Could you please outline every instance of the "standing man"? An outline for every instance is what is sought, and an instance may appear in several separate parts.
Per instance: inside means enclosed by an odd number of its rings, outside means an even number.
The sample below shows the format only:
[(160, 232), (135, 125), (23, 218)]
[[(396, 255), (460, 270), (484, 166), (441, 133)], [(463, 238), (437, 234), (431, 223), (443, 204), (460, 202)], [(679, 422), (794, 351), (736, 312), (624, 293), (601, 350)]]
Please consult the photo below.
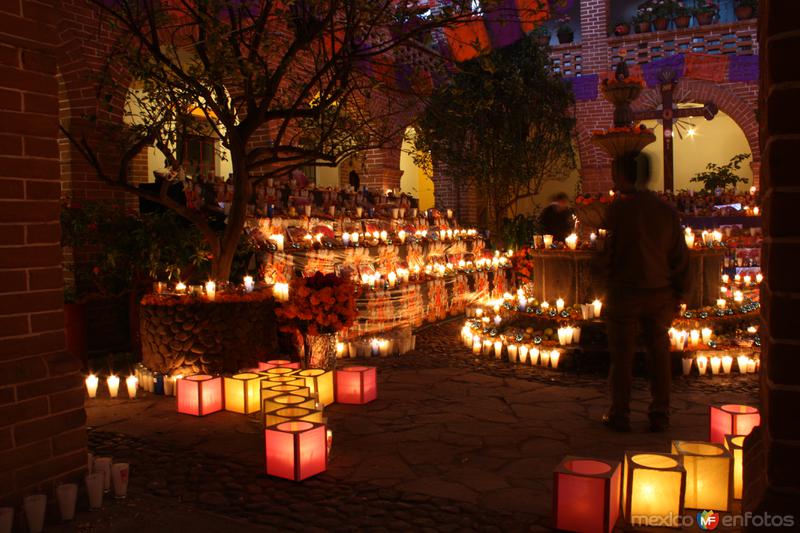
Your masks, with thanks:
[(561, 192), (554, 195), (551, 199), (551, 203), (542, 210), (539, 219), (542, 233), (552, 235), (556, 241), (562, 241), (574, 231), (575, 226), (573, 213), (569, 206), (569, 198), (566, 193)]
[(669, 428), (669, 407), (672, 369), (668, 333), (671, 323), (689, 290), (689, 255), (677, 212), (651, 192), (636, 189), (636, 159), (632, 156), (615, 160), (615, 186), (618, 192), (608, 211), (605, 226), (608, 232), (604, 255), (607, 294), (606, 299), (606, 320), (611, 361), (610, 376), (611, 407), (603, 419), (604, 424), (616, 431), (630, 431), (629, 409), (637, 325), (640, 329), (647, 353), (652, 402), (649, 409), (650, 429), (659, 433)]

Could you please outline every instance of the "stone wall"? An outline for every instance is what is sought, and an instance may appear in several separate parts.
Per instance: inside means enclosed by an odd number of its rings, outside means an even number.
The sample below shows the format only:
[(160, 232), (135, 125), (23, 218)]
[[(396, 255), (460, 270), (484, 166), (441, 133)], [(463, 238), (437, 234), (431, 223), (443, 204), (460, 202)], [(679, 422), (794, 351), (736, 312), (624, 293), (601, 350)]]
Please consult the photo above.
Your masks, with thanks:
[(0, 121), (4, 125), (0, 141), (0, 504), (18, 504), (21, 496), (36, 490), (52, 494), (53, 485), (60, 481), (79, 478), (86, 466), (86, 438), (83, 388), (78, 362), (65, 352), (59, 214), (58, 94), (56, 56), (55, 1), (8, 0), (0, 4)]

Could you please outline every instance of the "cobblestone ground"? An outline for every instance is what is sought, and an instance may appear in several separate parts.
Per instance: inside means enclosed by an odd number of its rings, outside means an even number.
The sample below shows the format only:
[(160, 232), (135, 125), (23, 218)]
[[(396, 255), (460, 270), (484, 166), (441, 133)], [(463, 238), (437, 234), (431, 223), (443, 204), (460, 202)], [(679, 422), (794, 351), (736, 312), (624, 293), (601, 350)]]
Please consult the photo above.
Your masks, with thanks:
[[(221, 412), (202, 419), (175, 414), (174, 398), (146, 396), (133, 401), (100, 399), (89, 402), (90, 446), (95, 453), (131, 462), (131, 497), (117, 516), (134, 513), (154, 517), (202, 510), (216, 517), (192, 526), (191, 531), (250, 530), (319, 530), (518, 531), (543, 530), (550, 526), (552, 470), (565, 454), (620, 460), (625, 449), (667, 451), (671, 439), (701, 440), (707, 437), (707, 412), (710, 402), (756, 402), (757, 384), (755, 377), (675, 378), (673, 428), (666, 434), (645, 433), (647, 392), (645, 380), (635, 379), (632, 434), (607, 432), (598, 422), (606, 406), (604, 377), (516, 366), (491, 359), (474, 359), (458, 341), (458, 320), (428, 328), (419, 333), (416, 352), (400, 357), (358, 361), (379, 367), (379, 400), (365, 406), (334, 405), (325, 410), (334, 435), (328, 472), (299, 484), (263, 475), (263, 437), (255, 421), (241, 415)], [(128, 531), (119, 522), (97, 516), (76, 523), (76, 529), (90, 531)], [(181, 530), (178, 520), (146, 529), (169, 531)], [(224, 527), (214, 520), (236, 519)]]

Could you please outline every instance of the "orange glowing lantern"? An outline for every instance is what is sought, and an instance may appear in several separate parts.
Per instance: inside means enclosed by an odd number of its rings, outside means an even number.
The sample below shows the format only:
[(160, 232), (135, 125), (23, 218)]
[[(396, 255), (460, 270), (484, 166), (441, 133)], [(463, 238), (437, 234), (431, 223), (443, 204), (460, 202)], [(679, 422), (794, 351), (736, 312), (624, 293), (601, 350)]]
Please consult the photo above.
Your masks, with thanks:
[(262, 378), (262, 388), (266, 388), (275, 385), (295, 385), (305, 387), (305, 380), (302, 378), (292, 374), (284, 375), (267, 375), (261, 372), (258, 373)]
[(732, 456), (733, 462), (733, 495), (734, 499), (742, 499), (743, 487), (743, 445), (745, 436), (741, 436), (727, 435), (725, 443), (726, 447)]
[(302, 480), (325, 471), (327, 466), (327, 445), (326, 426), (318, 423), (300, 421), (298, 422), (284, 422), (265, 429), (265, 445), (266, 473), (270, 475), (296, 481)]
[(322, 411), (299, 407), (283, 407), (269, 412), (265, 414), (265, 426), (270, 427), (283, 422), (300, 421), (323, 423), (325, 422)]
[(241, 373), (228, 377), (227, 375), (224, 379), (225, 410), (243, 414), (250, 414), (256, 412), (260, 409), (260, 388), (261, 376), (255, 373)]
[(684, 494), (684, 506), (693, 509), (712, 509), (716, 511), (728, 511), (731, 493), (731, 473), (732, 465), (730, 453), (720, 444), (700, 442), (672, 441), (672, 453), (681, 455), (683, 459), (683, 465), (686, 472), (686, 482)]
[(259, 362), (258, 365), (259, 370), (264, 371), (269, 370), (273, 368), (283, 368), (300, 369), (300, 363), (287, 360), (270, 360), (265, 362)]
[(709, 440), (714, 443), (724, 444), (725, 435), (748, 435), (752, 429), (760, 424), (760, 415), (758, 409), (748, 405), (726, 404), (728, 405), (710, 406), (710, 435)]
[(613, 529), (619, 515), (620, 503), (620, 487), (621, 471), (619, 462), (566, 456), (554, 471), (553, 508), (556, 530), (592, 533), (609, 533)]
[(221, 377), (201, 374), (196, 374), (176, 381), (177, 393), (178, 412), (198, 416), (203, 416), (223, 410), (223, 381)]
[(296, 372), (296, 369), (291, 368), (287, 367), (275, 367), (259, 372), (263, 375), (268, 377), (273, 376), (283, 376), (290, 375)]
[(328, 406), (334, 402), (334, 387), (333, 372), (320, 369), (308, 369), (299, 371), (297, 374), (305, 379), (305, 383), (312, 393), (317, 393), (320, 403), (324, 406)]
[(377, 399), (377, 375), (375, 367), (353, 366), (336, 371), (336, 401), (340, 403), (351, 404), (364, 404)]
[(646, 525), (653, 521), (658, 521), (659, 525), (670, 527), (679, 527), (684, 505), (684, 492), (686, 472), (681, 463), (682, 458), (678, 455), (655, 453), (626, 452), (623, 467), (623, 513), (628, 522), (635, 525)]

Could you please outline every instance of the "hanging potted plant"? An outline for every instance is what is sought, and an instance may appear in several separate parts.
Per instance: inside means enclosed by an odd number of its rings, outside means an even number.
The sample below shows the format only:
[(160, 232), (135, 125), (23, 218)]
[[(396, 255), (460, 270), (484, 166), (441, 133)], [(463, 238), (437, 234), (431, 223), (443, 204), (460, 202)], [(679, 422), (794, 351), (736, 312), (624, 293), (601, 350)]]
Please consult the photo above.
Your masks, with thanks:
[(550, 30), (543, 25), (538, 27), (532, 32), (535, 38), (539, 45), (543, 46), (547, 46), (550, 44), (551, 36)]
[(565, 44), (573, 42), (574, 37), (574, 32), (569, 23), (571, 19), (566, 14), (561, 17), (558, 20), (557, 37), (560, 44)]
[(712, 0), (699, 0), (695, 7), (694, 12), (695, 17), (697, 20), (699, 25), (703, 26), (711, 24), (719, 11), (719, 6)]
[(745, 20), (754, 18), (757, 12), (758, 0), (737, 0), (734, 11), (737, 20)]
[(300, 351), (304, 368), (322, 368), (328, 370), (335, 368), (336, 358), (336, 334), (352, 325), (356, 317), (355, 288), (350, 279), (332, 274), (323, 274), (317, 271), (312, 277), (296, 277), (290, 283), (288, 302), (276, 310), (276, 315), (281, 321), (281, 330), (298, 334), (301, 340)]
[(676, 29), (681, 29), (688, 28), (690, 24), (692, 15), (690, 9), (685, 5), (683, 1), (678, 1), (673, 4), (673, 19)]
[(614, 29), (613, 31), (614, 35), (619, 36), (624, 36), (629, 35), (630, 31), (630, 25), (626, 22), (619, 22), (614, 25)]
[(638, 7), (637, 11), (632, 20), (637, 33), (646, 33), (650, 31), (651, 27), (653, 9), (650, 2), (645, 2)]
[(652, 7), (653, 26), (656, 31), (663, 31), (667, 29), (669, 25), (672, 13), (672, 0), (654, 0)]

